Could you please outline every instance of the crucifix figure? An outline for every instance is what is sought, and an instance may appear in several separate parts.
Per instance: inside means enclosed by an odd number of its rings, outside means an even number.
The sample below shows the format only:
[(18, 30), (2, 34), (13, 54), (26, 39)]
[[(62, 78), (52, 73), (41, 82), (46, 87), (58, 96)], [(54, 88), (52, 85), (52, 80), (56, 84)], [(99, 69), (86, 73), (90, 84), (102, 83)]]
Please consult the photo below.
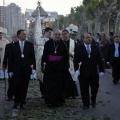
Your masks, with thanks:
[(39, 8), (40, 6), (40, 1), (37, 2), (38, 6)]

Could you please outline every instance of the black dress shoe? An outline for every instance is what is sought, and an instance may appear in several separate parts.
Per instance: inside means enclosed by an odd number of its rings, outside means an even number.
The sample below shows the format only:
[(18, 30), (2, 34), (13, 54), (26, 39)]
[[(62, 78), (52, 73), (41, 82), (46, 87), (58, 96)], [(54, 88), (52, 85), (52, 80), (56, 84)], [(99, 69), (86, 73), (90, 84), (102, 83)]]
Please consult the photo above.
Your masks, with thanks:
[(8, 98), (8, 99), (5, 100), (7, 101), (12, 101), (12, 98)]
[(83, 106), (83, 109), (89, 109), (89, 106)]
[(113, 82), (115, 85), (120, 83), (118, 82), (120, 81), (115, 80), (113, 80)]
[(42, 96), (41, 99), (44, 99), (46, 97)]
[(24, 104), (20, 104), (20, 108), (21, 110), (25, 109), (25, 108)]
[(54, 105), (50, 104), (47, 104), (47, 107), (50, 108), (54, 108)]
[(119, 81), (115, 81), (117, 82), (118, 85), (119, 83)]
[(96, 104), (92, 104), (92, 107), (95, 108), (96, 108)]
[(72, 96), (72, 99), (76, 99), (76, 96)]
[(13, 107), (11, 108), (16, 109), (18, 108), (16, 107), (20, 104), (17, 103), (14, 103)]

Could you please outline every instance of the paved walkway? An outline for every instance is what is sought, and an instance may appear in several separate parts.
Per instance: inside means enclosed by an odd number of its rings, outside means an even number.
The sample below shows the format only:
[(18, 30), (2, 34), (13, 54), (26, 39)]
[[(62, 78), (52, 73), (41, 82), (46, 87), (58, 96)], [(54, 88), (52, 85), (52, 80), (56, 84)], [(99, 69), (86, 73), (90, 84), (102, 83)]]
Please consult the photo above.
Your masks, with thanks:
[(30, 82), (27, 99), (26, 109), (21, 111), (19, 108), (15, 111), (12, 109), (13, 101), (9, 102), (4, 100), (4, 82), (2, 81), (0, 81), (0, 97), (1, 95), (0, 102), (0, 120), (120, 120), (120, 113), (119, 115), (120, 107), (120, 84), (116, 85), (112, 84), (111, 70), (106, 70), (105, 76), (101, 77), (100, 80), (100, 86), (97, 98), (97, 107), (95, 108), (90, 107), (88, 110), (83, 110), (82, 107), (82, 103), (80, 95), (77, 99), (67, 99), (65, 105), (61, 107), (53, 109), (50, 109), (45, 106), (44, 101), (43, 99), (40, 99), (39, 85), (37, 80), (35, 83)]

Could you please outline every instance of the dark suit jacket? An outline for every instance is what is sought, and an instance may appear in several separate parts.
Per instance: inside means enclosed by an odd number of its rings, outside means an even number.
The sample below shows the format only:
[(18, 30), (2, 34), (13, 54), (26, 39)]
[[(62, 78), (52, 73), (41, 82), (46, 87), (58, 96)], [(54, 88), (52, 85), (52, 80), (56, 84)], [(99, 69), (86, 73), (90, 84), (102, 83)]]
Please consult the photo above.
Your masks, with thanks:
[(74, 65), (75, 71), (78, 70), (79, 65), (77, 65), (81, 62), (82, 62), (80, 70), (80, 77), (84, 78), (86, 79), (90, 77), (94, 78), (98, 77), (98, 69), (97, 65), (99, 65), (99, 72), (104, 72), (103, 62), (102, 61), (99, 51), (98, 47), (95, 45), (91, 45), (91, 53), (90, 58), (88, 58), (88, 54), (87, 52), (84, 44), (80, 45), (76, 50), (74, 56)]
[(83, 43), (79, 40), (77, 40), (77, 43), (75, 40), (75, 47), (74, 51), (76, 51), (76, 48)]
[[(107, 62), (110, 62), (111, 66), (113, 63), (115, 51), (115, 44), (113, 43), (109, 45), (109, 53), (108, 57)], [(118, 50), (119, 48), (119, 59), (120, 57), (120, 43), (119, 46)]]
[(13, 72), (15, 76), (16, 75), (20, 75), (22, 71), (23, 73), (24, 71), (24, 74), (30, 75), (31, 73), (31, 67), (29, 66), (33, 65), (35, 67), (32, 69), (36, 69), (36, 66), (35, 57), (33, 44), (27, 41), (25, 41), (24, 46), (23, 55), (24, 53), (24, 58), (21, 57), (21, 52), (20, 48), (19, 41), (15, 43), (14, 43), (12, 47), (12, 52), (10, 56), (10, 72)]
[(10, 62), (9, 64), (10, 61), (9, 60), (12, 48), (12, 44), (14, 43), (10, 43), (6, 45), (5, 50), (4, 58), (3, 63), (3, 68), (6, 67), (4, 68), (8, 67), (8, 71), (9, 73), (9, 68)]

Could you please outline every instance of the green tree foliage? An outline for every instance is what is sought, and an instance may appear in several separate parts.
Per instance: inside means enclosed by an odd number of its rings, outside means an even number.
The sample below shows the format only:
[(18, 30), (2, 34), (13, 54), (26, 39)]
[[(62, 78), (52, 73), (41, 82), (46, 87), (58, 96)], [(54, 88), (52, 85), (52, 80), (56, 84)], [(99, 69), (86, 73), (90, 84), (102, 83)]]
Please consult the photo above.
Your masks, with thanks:
[(87, 16), (89, 19), (93, 19), (95, 17), (95, 13), (99, 11), (103, 11), (107, 10), (107, 9), (113, 1), (114, 0), (99, 0), (101, 1), (97, 0), (91, 0), (90, 5), (89, 3), (86, 7), (86, 12)]
[[(113, 1), (114, 0), (83, 0), (83, 5), (78, 6), (76, 7), (72, 7), (70, 11), (70, 14), (66, 16), (59, 19), (59, 28), (63, 28), (63, 26), (66, 27), (70, 24), (73, 23), (82, 24), (83, 20), (83, 13), (84, 11), (88, 20), (93, 20), (95, 18), (96, 12), (98, 16), (100, 13), (98, 12), (102, 11), (106, 11), (110, 5)], [(58, 26), (58, 23), (56, 22), (52, 25), (57, 26)], [(117, 1), (119, 2), (117, 3), (120, 3), (119, 1), (120, 1), (120, 0)]]
[(64, 17), (61, 17), (59, 20), (59, 28), (63, 28), (64, 25), (65, 29), (69, 24), (73, 23), (80, 24), (82, 21), (82, 12), (84, 11), (84, 7), (85, 6), (81, 5), (73, 8), (71, 8), (70, 13), (70, 14)]
[(83, 5), (86, 6), (92, 1), (90, 0), (83, 0)]

